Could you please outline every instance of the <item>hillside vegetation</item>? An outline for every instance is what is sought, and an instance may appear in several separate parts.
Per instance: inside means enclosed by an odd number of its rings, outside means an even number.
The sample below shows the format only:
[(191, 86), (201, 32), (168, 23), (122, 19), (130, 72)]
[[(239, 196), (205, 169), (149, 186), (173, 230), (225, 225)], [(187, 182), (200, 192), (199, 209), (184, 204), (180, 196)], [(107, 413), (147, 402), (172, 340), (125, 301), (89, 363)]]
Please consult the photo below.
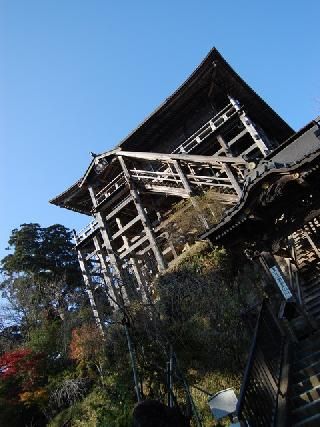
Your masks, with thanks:
[(167, 400), (167, 365), (170, 355), (175, 354), (173, 392), (182, 409), (187, 411), (189, 405), (187, 397), (189, 389), (203, 426), (215, 425), (207, 407), (207, 396), (202, 390), (213, 393), (228, 387), (239, 389), (248, 343), (243, 321), (239, 313), (255, 301), (257, 297), (254, 290), (259, 277), (240, 257), (233, 257), (223, 248), (211, 247), (205, 242), (194, 242), (153, 283), (153, 300), (146, 305), (138, 301), (108, 317), (104, 338), (94, 323), (81, 280), (69, 231), (60, 225), (42, 229), (38, 224), (25, 224), (18, 230), (14, 230), (10, 240), (12, 254), (2, 260), (3, 279), (1, 286), (10, 302), (0, 339), (0, 425), (20, 426), (81, 427), (125, 427), (131, 425), (131, 414), (136, 401), (130, 358), (125, 331), (127, 327), (134, 350), (140, 389), (144, 398)]

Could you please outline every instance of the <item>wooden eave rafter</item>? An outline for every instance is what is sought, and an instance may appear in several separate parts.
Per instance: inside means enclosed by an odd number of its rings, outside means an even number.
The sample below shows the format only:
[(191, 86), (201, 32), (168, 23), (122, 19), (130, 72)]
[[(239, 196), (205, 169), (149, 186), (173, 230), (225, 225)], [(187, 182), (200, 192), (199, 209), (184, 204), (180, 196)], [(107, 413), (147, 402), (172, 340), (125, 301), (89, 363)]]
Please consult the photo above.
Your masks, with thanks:
[(80, 185), (80, 180), (74, 184), (62, 193), (49, 201), (49, 203), (56, 205), (60, 207), (69, 209), (83, 214), (90, 215), (90, 209), (85, 207), (87, 200), (89, 205), (89, 196), (88, 192), (84, 188), (80, 188), (79, 183)]
[(49, 203), (64, 208), (87, 215), (91, 215), (91, 201), (90, 196), (87, 189), (79, 186), (80, 180), (74, 184), (62, 193), (50, 200), (49, 199)]

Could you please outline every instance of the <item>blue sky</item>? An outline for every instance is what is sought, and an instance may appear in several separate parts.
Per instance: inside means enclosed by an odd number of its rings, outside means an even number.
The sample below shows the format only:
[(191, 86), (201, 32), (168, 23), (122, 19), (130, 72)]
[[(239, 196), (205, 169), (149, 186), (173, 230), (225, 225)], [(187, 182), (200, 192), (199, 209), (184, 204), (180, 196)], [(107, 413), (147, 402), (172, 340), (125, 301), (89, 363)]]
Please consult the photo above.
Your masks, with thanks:
[(1, 147), (0, 194), (1, 198), (0, 257), (4, 256), (10, 231), (24, 222), (38, 222), (44, 226), (59, 222), (71, 228), (79, 228), (88, 222), (89, 218), (48, 204), (48, 200), (65, 189), (81, 176), (90, 161), (89, 151), (102, 152), (113, 147), (180, 85), (213, 46), (217, 47), (239, 74), (292, 126), (297, 129), (320, 114), (319, 1), (281, 0), (258, 1), (172, 0), (151, 1), (71, 0), (0, 0), (0, 141)]

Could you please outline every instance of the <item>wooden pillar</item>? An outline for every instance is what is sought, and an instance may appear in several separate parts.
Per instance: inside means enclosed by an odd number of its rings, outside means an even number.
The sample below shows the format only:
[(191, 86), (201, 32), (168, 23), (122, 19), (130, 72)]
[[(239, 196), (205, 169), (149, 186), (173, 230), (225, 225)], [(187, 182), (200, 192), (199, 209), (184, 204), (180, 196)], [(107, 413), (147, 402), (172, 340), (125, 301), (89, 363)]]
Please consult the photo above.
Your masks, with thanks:
[[(117, 295), (112, 282), (108, 274), (108, 270), (106, 262), (102, 252), (102, 249), (97, 236), (94, 236), (93, 239), (94, 244), (98, 258), (100, 263), (101, 269), (106, 287), (107, 289), (107, 293), (110, 305), (115, 309), (119, 308), (119, 306), (118, 295)], [(121, 306), (121, 302), (120, 300), (120, 304)]]
[(104, 337), (105, 335), (103, 327), (98, 311), (95, 301), (92, 289), (92, 285), (89, 274), (86, 268), (85, 261), (83, 256), (81, 250), (78, 249), (77, 254), (78, 252), (78, 258), (80, 267), (84, 281), (86, 290), (92, 310), (95, 321), (97, 326), (101, 332), (101, 333)]
[(239, 117), (244, 126), (245, 127), (255, 143), (260, 150), (264, 157), (269, 151), (269, 150), (263, 138), (259, 133), (254, 124), (249, 118), (246, 114), (245, 112), (241, 112)]
[(93, 205), (94, 209), (97, 205), (97, 202), (95, 196), (94, 190), (93, 190), (92, 186), (89, 186), (88, 189)]
[(109, 236), (107, 230), (107, 224), (101, 212), (96, 212), (95, 217), (99, 225), (100, 231), (106, 252), (108, 255), (113, 270), (115, 274), (114, 274), (118, 282), (119, 291), (124, 303), (128, 302), (128, 296), (125, 287), (125, 282), (123, 279), (121, 271), (121, 267), (118, 262), (116, 255), (113, 250)]
[(180, 164), (179, 164), (178, 160), (173, 160), (173, 163), (181, 181), (186, 192), (191, 196), (192, 192), (192, 190), (188, 181), (184, 173), (181, 168)]
[(222, 136), (219, 134), (216, 136), (219, 143), (221, 147), (225, 152), (225, 154), (232, 155), (229, 147)]
[(226, 164), (224, 164), (222, 168), (225, 172), (231, 183), (239, 198), (242, 196), (242, 190), (239, 184), (230, 167)]
[(145, 233), (150, 243), (151, 247), (156, 259), (159, 271), (166, 269), (166, 264), (159, 247), (158, 247), (154, 233), (151, 226), (150, 222), (142, 205), (139, 194), (131, 178), (130, 174), (122, 157), (123, 156), (118, 156), (118, 158), (124, 173), (124, 175), (128, 183), (131, 195), (135, 204), (137, 211), (143, 225)]
[[(140, 273), (139, 267), (135, 258), (131, 257), (130, 259), (130, 263), (132, 267), (134, 273), (138, 284), (139, 285), (142, 298), (142, 299), (145, 303), (147, 301), (147, 297), (145, 287), (145, 285)], [(129, 249), (130, 246), (128, 240), (126, 236), (122, 235), (123, 244), (126, 249)], [(120, 230), (123, 228), (122, 225), (120, 218), (115, 218), (116, 222)]]
[[(236, 178), (229, 165), (228, 164), (224, 164), (222, 168), (228, 177), (236, 192), (239, 197), (239, 199), (242, 195), (242, 191)], [(217, 139), (220, 145), (224, 150), (226, 155), (233, 157), (232, 153), (228, 145), (225, 141), (221, 134), (217, 134)]]
[[(107, 274), (107, 265), (103, 256), (102, 249), (97, 238), (94, 238), (94, 243), (100, 263), (107, 288), (111, 298), (115, 298), (118, 304), (122, 305), (124, 303), (128, 302), (128, 298), (127, 293), (125, 288), (125, 284), (122, 278), (121, 272), (121, 268), (119, 267), (117, 259), (112, 247), (110, 239), (107, 232), (107, 225), (101, 213), (102, 212), (96, 212), (94, 215), (99, 225), (100, 231), (104, 244), (105, 249), (108, 256), (118, 282), (120, 295), (114, 292), (115, 287), (112, 282), (112, 278)], [(92, 186), (88, 186), (88, 190), (90, 194), (94, 208), (97, 206), (97, 202), (95, 196)], [(119, 296), (121, 299), (119, 302)]]
[(173, 160), (174, 165), (177, 172), (179, 176), (184, 188), (189, 195), (190, 197), (191, 202), (200, 220), (204, 226), (204, 228), (208, 230), (210, 228), (208, 223), (206, 219), (203, 215), (199, 206), (195, 199), (191, 196), (193, 192), (185, 175), (181, 168), (180, 164), (179, 164), (178, 160)]
[(268, 145), (270, 145), (268, 140), (266, 136), (264, 136), (260, 133), (259, 132), (254, 124), (244, 111), (241, 111), (241, 107), (238, 101), (229, 96), (229, 99), (234, 108), (239, 112), (239, 116), (240, 120), (244, 126), (247, 131), (250, 135), (257, 146), (260, 150), (264, 157), (266, 156), (269, 151), (269, 149)]

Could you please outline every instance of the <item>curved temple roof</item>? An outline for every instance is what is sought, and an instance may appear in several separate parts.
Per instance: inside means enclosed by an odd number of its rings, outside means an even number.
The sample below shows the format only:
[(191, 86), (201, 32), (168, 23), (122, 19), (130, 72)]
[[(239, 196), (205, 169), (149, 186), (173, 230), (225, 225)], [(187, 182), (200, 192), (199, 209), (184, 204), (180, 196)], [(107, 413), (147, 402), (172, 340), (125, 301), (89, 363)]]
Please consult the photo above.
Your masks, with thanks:
[[(203, 96), (215, 98), (215, 93), (222, 92), (235, 98), (240, 99), (253, 121), (258, 117), (258, 121), (263, 123), (264, 129), (274, 136), (281, 142), (290, 137), (294, 132), (239, 76), (224, 59), (217, 49), (213, 48), (186, 81), (131, 133), (119, 143), (116, 149), (131, 151), (160, 151), (153, 149), (154, 139), (164, 127), (173, 126), (180, 119), (186, 115), (186, 109), (192, 105), (199, 96)], [(95, 172), (94, 166), (100, 158), (110, 156), (112, 157), (116, 150), (111, 150), (93, 159), (84, 175), (74, 184), (62, 193), (51, 200), (50, 203), (85, 214), (89, 214), (87, 207), (89, 196), (85, 186), (86, 182)]]

